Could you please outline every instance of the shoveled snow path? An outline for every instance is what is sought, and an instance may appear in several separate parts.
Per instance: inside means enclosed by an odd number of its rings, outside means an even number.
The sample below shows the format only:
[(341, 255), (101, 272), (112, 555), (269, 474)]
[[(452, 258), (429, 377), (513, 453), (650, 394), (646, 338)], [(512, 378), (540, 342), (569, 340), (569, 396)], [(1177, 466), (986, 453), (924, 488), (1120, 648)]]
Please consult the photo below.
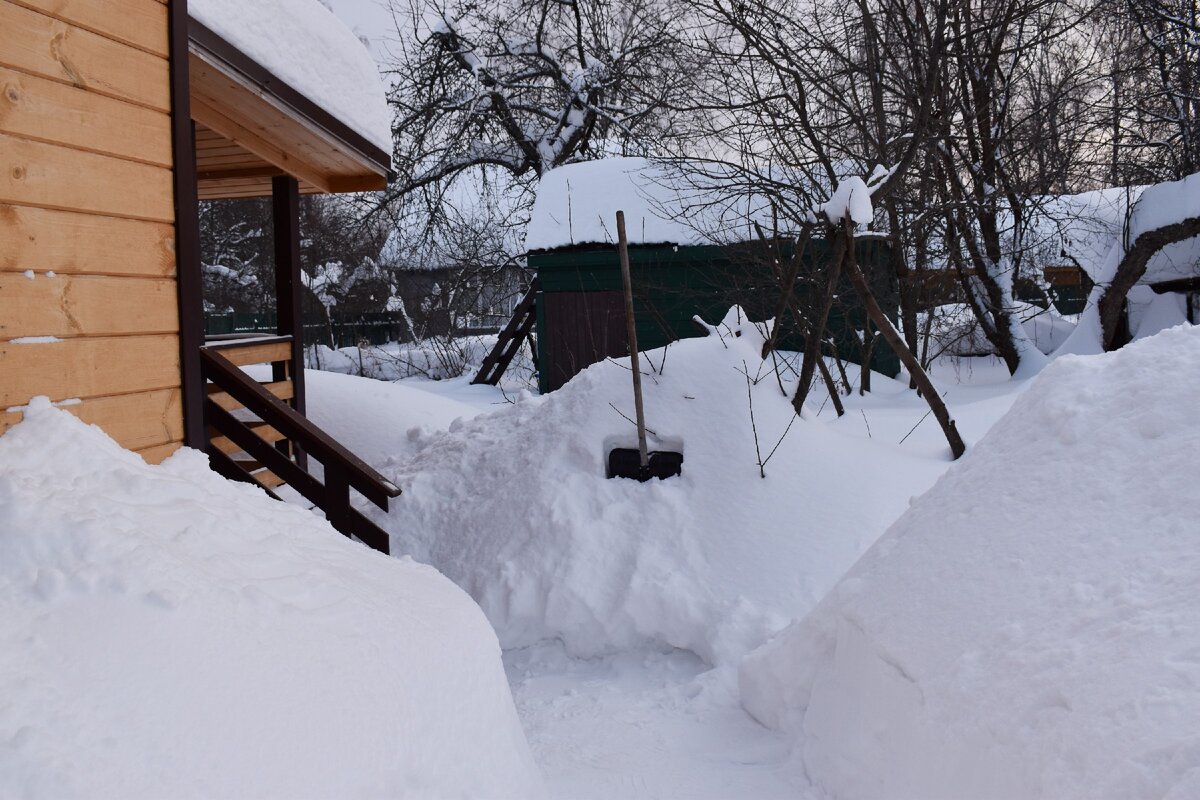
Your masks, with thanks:
[(560, 645), (549, 643), (505, 652), (504, 660), (519, 715), (551, 797), (572, 800), (626, 798), (712, 800), (739, 798), (800, 800), (810, 795), (794, 765), (789, 766), (790, 747), (780, 737), (754, 721), (740, 706), (733, 669), (711, 670), (691, 652), (630, 652), (598, 659), (580, 660), (566, 655)]

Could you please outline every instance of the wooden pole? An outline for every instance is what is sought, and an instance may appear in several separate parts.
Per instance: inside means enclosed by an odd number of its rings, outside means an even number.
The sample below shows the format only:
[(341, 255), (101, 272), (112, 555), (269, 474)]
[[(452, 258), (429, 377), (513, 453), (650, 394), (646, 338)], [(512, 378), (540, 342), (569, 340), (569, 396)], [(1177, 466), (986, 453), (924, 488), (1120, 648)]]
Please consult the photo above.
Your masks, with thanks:
[[(281, 375), (279, 367), (273, 367), (273, 378), (277, 381), (290, 377), (293, 384), (292, 406), (302, 415), (306, 414), (304, 372), (303, 318), (301, 300), (301, 275), (298, 180), (291, 176), (285, 175), (272, 178), (272, 210), (274, 239), (277, 334), (292, 336), (292, 354), (288, 366), (289, 376)], [(306, 454), (294, 447), (293, 455), (302, 467), (306, 467)]]
[(618, 245), (623, 285), (627, 327), (627, 335), (633, 380), (640, 466), (644, 471), (649, 465), (648, 449), (646, 438), (641, 380), (634, 311), (624, 212), (619, 210), (615, 213), (618, 235)]

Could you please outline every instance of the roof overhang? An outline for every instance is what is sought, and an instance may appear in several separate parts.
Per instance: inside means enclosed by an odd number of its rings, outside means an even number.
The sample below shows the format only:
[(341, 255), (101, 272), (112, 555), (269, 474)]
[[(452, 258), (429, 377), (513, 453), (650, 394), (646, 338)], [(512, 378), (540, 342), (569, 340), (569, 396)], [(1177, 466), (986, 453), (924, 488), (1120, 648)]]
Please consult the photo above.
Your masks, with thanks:
[(193, 18), (189, 23), (189, 55), (191, 114), (197, 125), (197, 176), (201, 199), (265, 196), (270, 194), (272, 178), (282, 174), (296, 177), (305, 193), (353, 192), (383, 189), (391, 175), (389, 155)]

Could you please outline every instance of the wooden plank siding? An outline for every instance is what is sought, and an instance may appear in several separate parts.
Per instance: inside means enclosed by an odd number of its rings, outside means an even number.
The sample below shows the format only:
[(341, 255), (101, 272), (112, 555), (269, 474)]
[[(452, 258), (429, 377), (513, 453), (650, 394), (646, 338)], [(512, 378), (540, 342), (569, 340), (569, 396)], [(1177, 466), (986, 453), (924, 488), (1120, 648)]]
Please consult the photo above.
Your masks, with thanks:
[(32, 279), (21, 273), (0, 273), (0, 340), (29, 335), (28, 331), (39, 331), (36, 335), (58, 337), (175, 334), (179, 328), (175, 281), (171, 279), (122, 278), (102, 276), (84, 276), (35, 274)]
[(0, 202), (64, 210), (75, 210), (126, 218), (165, 222), (174, 221), (173, 185), (171, 170), (66, 147), (27, 140), (0, 132)]
[[(182, 434), (182, 422), (180, 393), (177, 388), (97, 398), (79, 403), (68, 403), (59, 407), (90, 424), (98, 425), (111, 435), (124, 443), (127, 448), (136, 450), (180, 441)], [(21, 412), (0, 412), (0, 424), (12, 425), (21, 420)]]
[[(4, 31), (3, 48), (0, 52), (0, 65), (86, 89), (93, 92), (168, 113), (170, 109), (169, 71), (165, 69), (166, 59), (143, 51), (73, 24), (15, 4), (12, 0), (4, 0), (0, 5), (0, 31)], [(154, 5), (156, 0), (141, 0), (147, 4)]]
[(50, 271), (64, 274), (145, 277), (173, 277), (176, 269), (175, 234), (173, 225), (100, 216), (91, 214), (0, 204), (0, 271), (19, 272), (31, 269), (39, 273)]
[(136, 106), (79, 88), (0, 67), (0, 123), (6, 132), (37, 141), (68, 146), (79, 150), (144, 162), (169, 169), (172, 164), (170, 133), (171, 117), (166, 113)]
[(178, 448), (183, 436), (180, 380), (170, 84), (168, 7), (165, 0), (0, 0), (0, 433), (21, 419), (21, 408), (32, 396), (45, 395), (65, 410), (103, 429), (123, 446), (156, 463)]
[(0, 342), (0, 374), (5, 375), (0, 387), (0, 407), (23, 405), (33, 396), (44, 395), (55, 401), (76, 398), (93, 398), (132, 392), (177, 387), (179, 383), (179, 345), (177, 335), (93, 337), (88, 336), (49, 342), (24, 343), (19, 340)]

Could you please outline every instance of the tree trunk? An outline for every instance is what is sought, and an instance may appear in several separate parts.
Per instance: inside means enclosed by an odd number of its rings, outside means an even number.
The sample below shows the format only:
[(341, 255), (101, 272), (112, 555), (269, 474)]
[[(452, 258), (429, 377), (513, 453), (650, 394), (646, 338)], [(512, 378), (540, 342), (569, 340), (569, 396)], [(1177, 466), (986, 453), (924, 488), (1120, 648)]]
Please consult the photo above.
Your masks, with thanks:
[(836, 228), (831, 225), (826, 227), (828, 232), (827, 241), (833, 241), (825, 289), (820, 299), (820, 306), (816, 316), (808, 327), (801, 370), (796, 394), (793, 399), (793, 406), (798, 414), (802, 411), (817, 368), (816, 361), (821, 358), (821, 340), (826, 329), (828, 318), (836, 291), (841, 265), (846, 253), (846, 242), (843, 236), (836, 236)]
[[(965, 451), (965, 445), (948, 410), (914, 355), (890, 320), (884, 313), (872, 294), (865, 278), (857, 264), (853, 245), (842, 248), (846, 254), (845, 268), (870, 317), (887, 343), (891, 346), (916, 382), (920, 393), (924, 397), (947, 439), (954, 458), (959, 458)], [(853, 236), (853, 231), (847, 225), (843, 236), (850, 240)]]
[(1099, 302), (1099, 312), (1102, 330), (1102, 344), (1106, 351), (1115, 350), (1120, 344), (1118, 337), (1126, 298), (1129, 292), (1144, 275), (1150, 259), (1159, 251), (1168, 245), (1200, 235), (1200, 217), (1192, 217), (1179, 222), (1142, 233), (1123, 257), (1108, 288)]

